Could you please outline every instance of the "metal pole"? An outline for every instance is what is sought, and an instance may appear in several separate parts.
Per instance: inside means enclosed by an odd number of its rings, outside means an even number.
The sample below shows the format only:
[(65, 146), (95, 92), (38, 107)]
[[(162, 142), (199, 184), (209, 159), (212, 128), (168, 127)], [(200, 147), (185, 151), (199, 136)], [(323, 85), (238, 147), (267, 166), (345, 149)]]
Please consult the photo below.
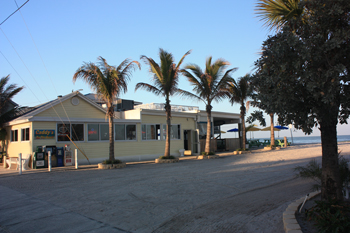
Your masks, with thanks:
[(18, 158), (19, 173), (20, 176), (22, 173), (22, 153), (19, 153)]
[(75, 149), (75, 168), (78, 169), (78, 149)]
[(52, 172), (51, 171), (51, 151), (48, 151), (48, 171)]

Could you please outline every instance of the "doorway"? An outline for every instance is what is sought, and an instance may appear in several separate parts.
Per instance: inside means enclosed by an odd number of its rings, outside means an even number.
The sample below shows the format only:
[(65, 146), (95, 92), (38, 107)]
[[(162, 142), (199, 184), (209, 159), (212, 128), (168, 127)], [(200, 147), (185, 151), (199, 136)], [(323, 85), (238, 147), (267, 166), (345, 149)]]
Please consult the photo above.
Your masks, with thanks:
[(198, 153), (199, 140), (198, 135), (199, 135), (197, 130), (184, 130), (184, 149), (187, 150), (191, 150), (192, 152), (192, 154), (194, 154)]

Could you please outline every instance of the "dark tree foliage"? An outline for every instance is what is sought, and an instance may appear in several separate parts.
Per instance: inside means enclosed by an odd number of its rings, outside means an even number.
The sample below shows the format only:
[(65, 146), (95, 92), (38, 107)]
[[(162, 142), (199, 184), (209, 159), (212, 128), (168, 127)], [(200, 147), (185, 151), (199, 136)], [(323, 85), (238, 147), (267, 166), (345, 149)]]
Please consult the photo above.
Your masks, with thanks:
[(248, 116), (246, 122), (251, 124), (255, 121), (257, 120), (259, 121), (261, 126), (266, 126), (266, 122), (262, 111), (255, 110), (249, 117)]
[(337, 134), (336, 129), (337, 123), (347, 123), (350, 111), (350, 78), (349, 74), (350, 66), (350, 0), (329, 1), (323, 0), (309, 0), (300, 2), (304, 8), (303, 22), (293, 22), (293, 30), (287, 25), (276, 35), (268, 38), (263, 44), (263, 50), (262, 55), (256, 63), (257, 71), (251, 81), (257, 88), (258, 92), (255, 97), (266, 107), (262, 109), (277, 113), (280, 123), (285, 125), (293, 123), (296, 128), (301, 129), (307, 134), (311, 134), (313, 126), (318, 126), (321, 132), (322, 148), (322, 199), (334, 198), (342, 199), (341, 186), (339, 176), (337, 149)]

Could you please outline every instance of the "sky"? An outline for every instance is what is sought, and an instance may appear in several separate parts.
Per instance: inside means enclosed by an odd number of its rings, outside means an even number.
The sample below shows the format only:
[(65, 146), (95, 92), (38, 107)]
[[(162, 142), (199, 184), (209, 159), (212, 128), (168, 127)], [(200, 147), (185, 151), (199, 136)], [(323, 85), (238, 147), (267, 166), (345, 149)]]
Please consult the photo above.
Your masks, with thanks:
[[(126, 94), (122, 94), (120, 98), (133, 100), (145, 103), (163, 103), (165, 99), (142, 90), (134, 91), (138, 82), (150, 83), (151, 77), (148, 66), (139, 59), (142, 54), (159, 62), (159, 47), (173, 54), (177, 63), (187, 51), (191, 50), (191, 54), (186, 57), (183, 64), (195, 63), (203, 68), (207, 57), (212, 56), (214, 61), (221, 57), (230, 63), (229, 68), (239, 68), (231, 76), (236, 79), (254, 71), (254, 62), (258, 59), (262, 44), (273, 32), (267, 30), (255, 15), (254, 10), (257, 0), (234, 1), (230, 0), (220, 0), (214, 1), (200, 0), (166, 0), (131, 0), (127, 1), (115, 0), (63, 0), (57, 1), (31, 0), (0, 26), (0, 77), (10, 74), (10, 82), (26, 88), (12, 99), (21, 106), (34, 106), (78, 90), (84, 94), (94, 92), (80, 79), (74, 84), (71, 77), (84, 62), (96, 62), (100, 55), (111, 65), (117, 66), (126, 58), (141, 62), (141, 69), (133, 72)], [(19, 7), (28, 0), (1, 0), (0, 21), (2, 22), (17, 9), (16, 2)], [(231, 106), (228, 100), (213, 104), (213, 111), (240, 113), (238, 104)], [(205, 110), (204, 103), (172, 97), (171, 104), (197, 106)], [(192, 89), (185, 77), (180, 77), (179, 88), (190, 91)], [(338, 135), (350, 135), (350, 125), (338, 126)], [(268, 137), (269, 132), (255, 132), (255, 137)], [(304, 136), (301, 130), (295, 130), (293, 136)], [(316, 127), (312, 135), (321, 135)], [(250, 107), (247, 116), (256, 109)], [(265, 121), (270, 121), (268, 116)]]

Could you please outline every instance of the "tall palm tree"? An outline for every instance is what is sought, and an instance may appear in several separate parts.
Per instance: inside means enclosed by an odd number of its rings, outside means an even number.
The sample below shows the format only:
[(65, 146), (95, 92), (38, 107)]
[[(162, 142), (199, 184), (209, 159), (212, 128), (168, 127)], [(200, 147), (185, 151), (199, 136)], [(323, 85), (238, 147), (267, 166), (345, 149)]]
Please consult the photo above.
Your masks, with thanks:
[(5, 142), (7, 132), (3, 125), (5, 122), (9, 121), (15, 117), (17, 115), (16, 114), (22, 109), (17, 106), (10, 107), (11, 103), (13, 97), (23, 90), (24, 86), (18, 88), (16, 84), (12, 84), (8, 85), (9, 79), (10, 79), (10, 75), (1, 78), (0, 81), (0, 139), (2, 143), (1, 150), (2, 154), (4, 152)]
[(246, 102), (250, 95), (251, 95), (251, 91), (252, 91), (247, 80), (248, 80), (250, 75), (246, 75), (246, 76), (239, 78), (237, 82), (233, 79), (229, 82), (227, 90), (230, 94), (230, 101), (232, 105), (236, 103), (240, 104), (240, 115), (242, 123), (242, 130), (243, 134), (242, 145), (242, 149), (245, 149), (246, 141), (245, 117), (246, 111)]
[(166, 138), (165, 151), (164, 156), (169, 158), (170, 154), (170, 141), (171, 119), (171, 113), (170, 96), (176, 94), (179, 78), (179, 73), (180, 67), (185, 57), (190, 54), (191, 51), (188, 51), (181, 59), (177, 65), (175, 64), (173, 55), (164, 50), (160, 48), (159, 53), (160, 61), (160, 65), (156, 63), (153, 59), (143, 55), (141, 58), (150, 67), (150, 71), (153, 76), (152, 79), (153, 85), (141, 82), (136, 84), (135, 91), (142, 89), (153, 93), (158, 96), (162, 96), (165, 97), (165, 101), (166, 123), (167, 124), (166, 131)]
[(258, 17), (262, 18), (260, 20), (265, 22), (264, 25), (271, 30), (271, 29), (275, 28), (278, 32), (288, 22), (293, 29), (292, 19), (296, 19), (303, 15), (305, 9), (301, 5), (299, 0), (260, 0), (256, 6), (256, 10)]
[(207, 58), (204, 72), (197, 64), (192, 64), (186, 65), (184, 69), (180, 71), (187, 77), (187, 78), (193, 87), (193, 91), (195, 94), (183, 90), (179, 90), (179, 94), (183, 96), (193, 98), (202, 101), (206, 104), (207, 120), (207, 130), (205, 152), (208, 153), (210, 152), (211, 124), (211, 120), (212, 102), (215, 101), (219, 102), (224, 98), (228, 97), (228, 93), (225, 89), (230, 79), (230, 73), (236, 70), (237, 68), (230, 69), (223, 73), (229, 64), (228, 62), (222, 59), (217, 59), (213, 64), (211, 56)]
[(125, 59), (118, 67), (114, 66), (110, 66), (104, 58), (100, 56), (98, 59), (99, 60), (98, 64), (84, 62), (84, 64), (79, 68), (78, 68), (73, 77), (73, 83), (75, 83), (77, 79), (81, 78), (98, 94), (100, 95), (103, 100), (107, 102), (107, 114), (109, 121), (109, 160), (112, 161), (114, 160), (114, 137), (113, 139), (114, 131), (113, 123), (114, 115), (114, 110), (113, 103), (119, 95), (127, 91), (127, 83), (130, 79), (131, 74), (138, 66), (141, 70), (140, 64), (136, 61), (130, 61), (129, 59)]

